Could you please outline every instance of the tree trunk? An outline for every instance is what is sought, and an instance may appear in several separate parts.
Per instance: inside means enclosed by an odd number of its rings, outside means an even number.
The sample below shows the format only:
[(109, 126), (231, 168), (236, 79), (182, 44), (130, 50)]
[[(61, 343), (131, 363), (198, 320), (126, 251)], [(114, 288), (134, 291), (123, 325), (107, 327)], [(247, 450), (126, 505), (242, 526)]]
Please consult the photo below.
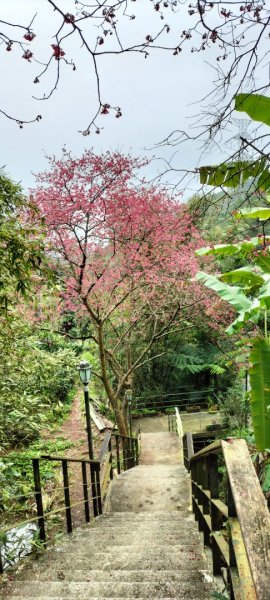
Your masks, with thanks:
[(114, 411), (116, 420), (120, 434), (124, 436), (128, 435), (127, 426), (120, 406), (112, 388), (109, 379), (107, 369), (107, 365), (105, 351), (104, 347), (103, 330), (103, 325), (101, 322), (98, 327), (98, 342), (100, 358), (102, 377), (105, 389), (111, 406)]
[(119, 432), (121, 435), (126, 436), (128, 435), (127, 426), (121, 409), (117, 407), (115, 410), (115, 414), (116, 420), (118, 426)]

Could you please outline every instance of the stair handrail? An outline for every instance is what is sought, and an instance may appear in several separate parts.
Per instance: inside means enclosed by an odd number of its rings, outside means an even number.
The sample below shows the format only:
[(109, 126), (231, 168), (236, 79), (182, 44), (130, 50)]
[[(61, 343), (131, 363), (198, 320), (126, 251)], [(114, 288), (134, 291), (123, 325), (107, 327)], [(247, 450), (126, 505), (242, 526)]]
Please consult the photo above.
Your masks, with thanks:
[(190, 463), (192, 456), (193, 458), (194, 452), (193, 436), (192, 432), (186, 432), (183, 436), (182, 440), (183, 450), (183, 457), (184, 465), (188, 472), (190, 471)]
[(175, 409), (176, 425), (176, 429), (182, 444), (183, 432), (183, 426), (182, 421), (179, 410), (176, 406)]
[[(138, 464), (139, 452), (138, 437), (124, 436), (117, 431), (113, 430), (106, 433), (99, 455), (98, 460), (101, 466), (101, 473), (100, 477), (101, 481), (101, 492), (102, 504), (105, 501), (107, 494), (110, 481), (113, 479), (113, 440), (114, 442), (115, 455), (116, 461), (117, 473), (121, 475), (121, 469), (126, 470)], [(122, 449), (122, 462), (120, 455)], [(108, 453), (107, 459), (104, 462), (104, 460)], [(121, 444), (123, 448), (119, 448)]]
[[(241, 439), (234, 439), (230, 438), (226, 440), (218, 440), (207, 446), (190, 457), (192, 492), (192, 505), (194, 514), (199, 526), (199, 530), (203, 532), (205, 546), (210, 546), (212, 551), (214, 575), (222, 575), (225, 567), (229, 585), (231, 598), (240, 598), (244, 600), (268, 600), (270, 587), (270, 514), (245, 441)], [(221, 494), (220, 477), (220, 457), (223, 457), (227, 475), (227, 503)]]
[[(101, 516), (109, 484), (114, 477), (113, 464), (114, 456), (118, 474), (138, 464), (139, 458), (139, 446), (138, 437), (123, 436), (115, 431), (106, 433), (98, 459), (94, 460), (73, 457), (44, 455), (34, 458), (28, 458), (32, 462), (34, 487), (29, 499), (33, 498), (36, 504), (36, 516), (0, 528), (0, 533), (5, 534), (13, 528), (33, 523), (37, 524), (41, 545), (46, 548), (47, 537), (45, 524), (47, 517), (55, 514), (60, 515), (63, 511), (65, 515), (66, 527), (67, 534), (73, 531), (72, 509), (81, 505), (84, 509), (86, 523), (90, 521), (90, 503), (93, 505), (92, 513), (93, 517)], [(58, 462), (61, 466), (63, 477), (63, 486), (59, 487), (64, 497), (64, 507), (53, 509), (48, 512), (44, 509), (42, 480), (40, 466), (41, 461), (51, 461)], [(81, 465), (82, 479), (81, 483), (82, 489), (82, 498), (73, 502), (70, 495), (70, 491), (73, 485), (69, 477), (69, 463), (77, 463)], [(2, 543), (0, 537), (0, 575), (4, 569), (1, 550)], [(108, 451), (109, 457), (103, 462)]]

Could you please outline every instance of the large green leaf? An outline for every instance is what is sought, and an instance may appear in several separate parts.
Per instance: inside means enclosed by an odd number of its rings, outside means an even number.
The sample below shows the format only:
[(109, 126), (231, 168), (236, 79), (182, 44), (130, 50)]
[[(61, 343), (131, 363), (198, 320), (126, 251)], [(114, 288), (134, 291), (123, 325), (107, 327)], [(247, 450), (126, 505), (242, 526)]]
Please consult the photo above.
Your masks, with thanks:
[(255, 94), (238, 94), (235, 98), (235, 110), (242, 112), (246, 112), (249, 116), (253, 120), (262, 122), (270, 126), (270, 98), (263, 95)]
[(248, 161), (237, 161), (229, 163), (224, 163), (220, 165), (205, 166), (199, 167), (200, 179), (200, 183), (212, 186), (222, 186), (234, 188), (245, 183), (250, 178), (261, 178), (261, 187), (263, 188), (264, 183), (268, 184), (268, 179), (267, 175), (270, 176), (268, 170), (265, 166), (265, 159), (254, 162)]
[(270, 465), (269, 463), (265, 465), (264, 478), (263, 484), (262, 486), (262, 490), (267, 493), (270, 489)]
[(239, 283), (243, 285), (250, 290), (255, 291), (261, 288), (261, 286), (265, 283), (265, 279), (258, 273), (253, 268), (243, 267), (226, 273), (225, 273), (220, 276), (220, 280), (230, 284)]
[(255, 299), (247, 310), (240, 311), (238, 316), (233, 322), (225, 331), (230, 335), (235, 333), (244, 326), (246, 322), (250, 321), (257, 322), (260, 315), (261, 310), (261, 306), (259, 300)]
[(254, 258), (254, 262), (261, 268), (264, 273), (269, 273), (270, 275), (270, 260), (269, 249), (268, 247), (265, 253), (265, 248), (262, 252), (258, 252)]
[(241, 211), (234, 213), (234, 216), (239, 219), (244, 217), (245, 218), (252, 219), (257, 218), (260, 220), (265, 220), (270, 218), (270, 208), (264, 207), (254, 207), (256, 208), (242, 209)]
[(237, 244), (220, 244), (213, 247), (208, 246), (208, 247), (201, 248), (195, 251), (196, 256), (211, 255), (221, 255), (223, 256), (236, 254), (239, 250), (239, 245)]
[(266, 191), (266, 192), (270, 190), (270, 174), (267, 168), (265, 170), (264, 168), (259, 177), (257, 183), (257, 188)]
[[(245, 257), (249, 255), (254, 249), (257, 249), (257, 246), (261, 246), (262, 238), (257, 236), (247, 240), (234, 244), (220, 244), (213, 246), (204, 247), (196, 250), (195, 254), (198, 256), (211, 255), (217, 255), (224, 256), (233, 255), (238, 253)], [(267, 235), (265, 239), (270, 239)]]
[(257, 449), (263, 451), (270, 446), (270, 343), (264, 339), (257, 339), (253, 342), (253, 346), (250, 358), (252, 365), (250, 371), (251, 395), (251, 412)]
[(265, 275), (265, 282), (263, 286), (261, 287), (260, 294), (258, 297), (258, 299), (260, 302), (261, 307), (267, 310), (270, 308), (270, 275)]
[(213, 290), (224, 300), (228, 302), (240, 313), (242, 311), (246, 311), (251, 308), (252, 304), (251, 300), (245, 295), (240, 287), (236, 286), (231, 286), (221, 281), (216, 276), (210, 275), (201, 271), (196, 274), (196, 280), (204, 284), (208, 288)]

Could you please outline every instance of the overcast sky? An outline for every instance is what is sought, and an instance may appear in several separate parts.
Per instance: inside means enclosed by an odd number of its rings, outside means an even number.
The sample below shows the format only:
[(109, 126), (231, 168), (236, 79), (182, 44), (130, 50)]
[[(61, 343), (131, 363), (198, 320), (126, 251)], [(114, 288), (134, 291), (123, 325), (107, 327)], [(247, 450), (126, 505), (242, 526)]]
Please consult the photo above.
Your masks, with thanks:
[[(146, 60), (139, 54), (101, 57), (99, 61), (102, 97), (105, 102), (121, 106), (124, 116), (118, 119), (110, 115), (99, 117), (99, 123), (105, 127), (101, 134), (84, 137), (77, 131), (85, 129), (96, 110), (96, 86), (91, 62), (88, 54), (87, 54), (72, 37), (67, 48), (69, 56), (73, 58), (77, 67), (76, 71), (63, 64), (61, 78), (57, 90), (49, 101), (37, 101), (32, 99), (33, 94), (42, 95), (50, 89), (54, 79), (53, 71), (36, 86), (31, 83), (42, 67), (34, 63), (21, 59), (22, 49), (14, 46), (12, 52), (6, 52), (4, 44), (0, 49), (1, 101), (0, 108), (23, 119), (29, 119), (41, 112), (42, 122), (24, 126), (23, 130), (0, 115), (1, 131), (1, 166), (6, 165), (6, 170), (13, 179), (21, 182), (25, 189), (34, 184), (33, 173), (45, 169), (47, 164), (45, 154), (58, 154), (64, 144), (76, 154), (80, 154), (85, 147), (93, 147), (96, 152), (117, 149), (127, 153), (130, 149), (134, 155), (154, 155), (170, 158), (173, 149), (146, 152), (145, 148), (150, 148), (175, 129), (187, 129), (195, 122), (189, 117), (199, 112), (199, 106), (190, 105), (209, 92), (213, 84), (214, 71), (204, 60), (202, 53), (190, 53), (190, 46), (178, 56), (158, 51)], [(38, 12), (33, 28), (38, 37), (30, 45), (34, 55), (46, 60), (59, 19), (45, 0), (0, 0), (1, 19), (27, 25), (34, 13)], [(131, 41), (158, 30), (162, 25), (149, 5), (148, 0), (141, 0), (138, 20), (125, 20), (121, 35)], [(199, 147), (193, 142), (180, 147), (174, 163), (181, 168), (191, 169), (196, 166), (200, 155)], [(216, 152), (200, 159), (202, 163), (218, 162), (219, 158)], [(74, 12), (74, 3), (66, 0), (63, 4), (66, 12)], [(148, 174), (154, 176), (161, 165), (157, 162), (153, 162)], [(189, 25), (187, 18), (181, 18), (181, 29)], [(214, 62), (214, 54), (207, 54), (207, 61)], [(176, 16), (171, 16), (172, 26), (176, 26)], [(17, 40), (24, 34), (16, 33)], [(178, 33), (180, 22), (178, 16), (177, 27)]]

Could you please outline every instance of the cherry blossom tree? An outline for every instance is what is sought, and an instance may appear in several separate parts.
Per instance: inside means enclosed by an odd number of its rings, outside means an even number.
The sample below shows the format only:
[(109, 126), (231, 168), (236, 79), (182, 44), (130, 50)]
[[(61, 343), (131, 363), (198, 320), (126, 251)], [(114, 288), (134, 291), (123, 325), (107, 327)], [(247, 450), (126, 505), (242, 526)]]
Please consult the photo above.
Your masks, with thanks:
[(71, 310), (79, 314), (88, 316), (90, 324), (90, 337), (97, 344), (100, 363), (100, 372), (95, 374), (101, 379), (114, 412), (121, 433), (126, 434), (124, 402), (126, 385), (136, 370), (156, 356), (153, 352), (153, 345), (164, 337), (192, 325), (188, 320), (203, 310), (211, 310), (211, 300), (192, 279), (198, 269), (198, 260), (194, 254), (196, 248), (202, 246), (202, 240), (185, 207), (176, 199), (169, 198), (165, 191), (148, 185), (137, 177), (144, 162), (118, 153), (108, 153), (97, 155), (87, 149), (80, 158), (75, 158), (65, 150), (59, 160), (54, 157), (49, 159), (50, 169), (37, 176), (37, 188), (32, 190), (33, 198), (43, 216), (48, 235), (48, 246), (52, 262), (64, 285), (60, 295), (60, 311)]

